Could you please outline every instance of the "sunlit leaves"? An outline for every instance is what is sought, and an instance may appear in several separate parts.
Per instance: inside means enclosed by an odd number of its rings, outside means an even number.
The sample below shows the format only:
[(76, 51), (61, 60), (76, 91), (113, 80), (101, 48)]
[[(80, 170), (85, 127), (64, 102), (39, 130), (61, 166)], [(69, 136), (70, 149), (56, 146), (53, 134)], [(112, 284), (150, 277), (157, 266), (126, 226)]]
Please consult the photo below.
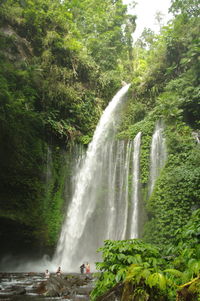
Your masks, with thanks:
[(178, 270), (174, 269), (170, 268), (172, 269), (167, 269), (163, 271), (166, 273), (168, 273), (177, 277), (181, 278), (183, 273)]
[(144, 272), (144, 267), (141, 265), (142, 266), (138, 265), (133, 265), (135, 264), (131, 265), (128, 271), (126, 279), (127, 281), (134, 280), (135, 280), (137, 284), (139, 283), (142, 277), (142, 274), (146, 272)]
[[(151, 245), (143, 243), (142, 241), (135, 239), (136, 240), (117, 241), (113, 241), (109, 240), (105, 241), (104, 247), (102, 247), (98, 250), (102, 252), (103, 261), (96, 264), (97, 269), (103, 271), (103, 277), (101, 273), (98, 282), (93, 294), (100, 295), (102, 291), (102, 284), (105, 289), (106, 282), (104, 277), (110, 273), (115, 276), (112, 286), (119, 282), (125, 281), (132, 282), (140, 286), (144, 280), (147, 286), (149, 283), (153, 286), (157, 286), (158, 290), (163, 290), (165, 286), (163, 276), (156, 271), (164, 262), (161, 258), (158, 249)], [(151, 277), (154, 279), (148, 278), (155, 273), (159, 275)], [(155, 281), (154, 277), (157, 277)]]
[[(125, 290), (132, 288), (128, 293), (138, 295), (139, 291), (154, 298), (164, 297), (170, 300), (174, 300), (177, 288), (178, 285), (186, 286), (188, 281), (190, 281), (188, 285), (194, 282), (200, 270), (200, 263), (199, 259), (200, 251), (199, 245), (195, 243), (198, 236), (199, 222), (199, 216), (200, 210), (197, 210), (193, 215), (191, 221), (186, 225), (182, 231), (178, 230), (176, 232), (178, 242), (168, 250), (168, 257), (162, 258), (163, 253), (159, 253), (157, 249), (152, 245), (146, 244), (139, 240), (115, 241), (107, 240), (102, 248), (98, 249), (103, 253), (103, 263), (97, 263), (97, 269), (104, 271), (100, 276), (96, 287), (92, 294), (93, 297), (99, 296), (109, 288), (113, 287), (118, 282), (123, 282)], [(191, 293), (192, 298), (195, 298), (196, 290), (195, 288)], [(186, 283), (185, 285), (181, 284)]]
[(200, 270), (200, 261), (193, 258), (191, 258), (188, 262), (188, 267), (194, 274), (195, 275), (197, 276), (199, 274)]
[(119, 271), (117, 273), (115, 278), (116, 282), (119, 282), (124, 280), (127, 272), (127, 267), (119, 269)]
[(170, 11), (176, 14), (181, 12), (181, 13), (185, 14), (189, 17), (198, 17), (200, 14), (200, 8), (199, 1), (197, 0), (172, 0), (172, 5), (170, 9)]
[(148, 278), (147, 283), (150, 287), (157, 286), (159, 289), (164, 290), (166, 289), (166, 279), (164, 275), (160, 273), (155, 273), (151, 274)]

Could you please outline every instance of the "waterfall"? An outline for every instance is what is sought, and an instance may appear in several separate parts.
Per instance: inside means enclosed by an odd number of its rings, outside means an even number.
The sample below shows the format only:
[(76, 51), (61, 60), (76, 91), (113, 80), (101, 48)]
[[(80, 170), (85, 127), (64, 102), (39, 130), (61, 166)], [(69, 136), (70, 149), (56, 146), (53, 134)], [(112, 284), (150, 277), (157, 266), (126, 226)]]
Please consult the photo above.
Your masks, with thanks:
[(126, 239), (127, 230), (128, 214), (128, 208), (129, 200), (128, 196), (129, 192), (129, 177), (130, 161), (130, 157), (132, 146), (132, 145), (131, 141), (128, 141), (126, 155), (124, 170), (124, 174), (123, 178), (125, 182), (124, 188), (125, 186), (124, 196), (121, 203), (124, 204), (124, 215), (123, 220), (121, 223), (121, 229), (123, 230), (122, 232), (121, 239)]
[(139, 211), (139, 193), (140, 185), (139, 181), (140, 171), (140, 152), (141, 136), (141, 132), (139, 132), (134, 139), (134, 143), (133, 162), (133, 171), (132, 190), (131, 202), (132, 206), (132, 216), (131, 229), (130, 234), (131, 232), (131, 238), (138, 238), (139, 231), (138, 227)]
[[(119, 161), (122, 165), (124, 161), (124, 150), (127, 146), (120, 146), (122, 151), (119, 153), (115, 148), (116, 144), (115, 139), (116, 128), (119, 121), (119, 114), (123, 99), (128, 90), (130, 85), (126, 85), (116, 94), (104, 112), (95, 131), (92, 142), (89, 145), (85, 158), (79, 171), (76, 175), (76, 183), (73, 196), (67, 210), (67, 215), (64, 222), (61, 233), (56, 252), (53, 259), (55, 263), (61, 266), (64, 271), (72, 271), (77, 270), (81, 262), (95, 260), (96, 256), (95, 252), (97, 247), (101, 246), (104, 239), (124, 238), (125, 234), (125, 230), (123, 230), (120, 236), (114, 226), (127, 219), (128, 201), (127, 183), (128, 179), (128, 161), (130, 155), (126, 153), (125, 164), (126, 164), (125, 175), (125, 184), (123, 181), (123, 186), (118, 178), (124, 175), (123, 165), (116, 167), (115, 157), (119, 155)], [(120, 215), (120, 222), (118, 219), (119, 216), (115, 210), (116, 206), (120, 207), (119, 201), (125, 195), (124, 210), (124, 214)], [(113, 195), (115, 182), (118, 182), (119, 198)], [(114, 203), (116, 200), (117, 204)]]
[(151, 147), (150, 160), (150, 173), (149, 190), (149, 194), (150, 196), (153, 191), (153, 187), (154, 189), (155, 182), (160, 172), (160, 171), (164, 164), (167, 156), (165, 139), (163, 135), (164, 128), (162, 122), (158, 121), (156, 125), (154, 133), (152, 139)]

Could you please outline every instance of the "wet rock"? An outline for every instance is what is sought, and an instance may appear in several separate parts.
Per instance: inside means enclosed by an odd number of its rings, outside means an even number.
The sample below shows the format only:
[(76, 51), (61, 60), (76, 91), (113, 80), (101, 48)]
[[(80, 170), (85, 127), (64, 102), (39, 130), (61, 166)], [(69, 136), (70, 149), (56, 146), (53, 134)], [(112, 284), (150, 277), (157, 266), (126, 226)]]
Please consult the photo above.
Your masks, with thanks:
[(37, 295), (42, 300), (48, 297), (52, 298), (57, 297), (70, 301), (86, 301), (90, 300), (89, 295), (94, 285), (94, 279), (92, 274), (79, 274), (77, 273), (58, 276), (53, 275), (48, 279), (44, 279), (44, 274), (26, 273), (14, 273), (6, 274), (0, 273), (1, 286), (2, 290), (0, 292), (0, 299), (6, 299), (18, 301), (25, 300), (29, 300), (30, 295)]
[(68, 295), (69, 294), (68, 291), (70, 288), (71, 287), (66, 280), (61, 277), (51, 277), (46, 283), (47, 296), (51, 297), (62, 296), (66, 294)]
[(75, 296), (73, 300), (76, 301), (88, 301), (89, 299), (89, 297), (87, 296)]
[[(21, 287), (13, 287), (11, 288), (12, 287), (5, 289), (2, 291), (4, 295), (8, 296), (17, 295), (25, 295), (26, 293), (26, 292), (25, 288)], [(1, 296), (2, 298), (2, 293)]]
[(66, 298), (73, 298), (73, 300), (89, 300), (89, 295), (92, 289), (93, 289), (92, 280), (92, 276), (88, 277), (87, 275), (68, 275), (66, 276), (60, 276), (62, 277), (55, 276), (51, 276), (47, 281), (40, 284), (37, 289), (37, 293), (42, 293), (46, 296), (51, 297), (60, 297), (62, 296)]
[(88, 295), (88, 297), (93, 288), (93, 286), (89, 285), (91, 286), (83, 286), (79, 287), (76, 289), (76, 293), (79, 295)]
[(46, 282), (44, 281), (38, 284), (40, 285), (36, 286), (36, 285), (32, 288), (37, 288), (35, 290), (37, 294), (44, 294), (46, 291)]
[(25, 295), (26, 293), (26, 292), (25, 288), (21, 287), (19, 287), (13, 291), (12, 294), (15, 295)]

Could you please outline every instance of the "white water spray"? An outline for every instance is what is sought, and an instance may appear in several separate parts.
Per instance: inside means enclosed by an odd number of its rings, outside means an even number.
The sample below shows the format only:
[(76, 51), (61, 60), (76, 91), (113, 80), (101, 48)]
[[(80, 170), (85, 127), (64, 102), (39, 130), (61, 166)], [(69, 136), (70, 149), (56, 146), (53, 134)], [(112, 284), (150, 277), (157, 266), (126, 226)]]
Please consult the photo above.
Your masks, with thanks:
[[(104, 179), (99, 176), (103, 175), (106, 176), (102, 162), (102, 158), (103, 150), (108, 142), (108, 141), (113, 139), (118, 121), (118, 111), (121, 105), (121, 101), (128, 90), (130, 85), (126, 85), (116, 94), (104, 112), (95, 131), (92, 142), (90, 144), (84, 161), (82, 167), (76, 177), (76, 184), (73, 197), (68, 209), (67, 215), (62, 230), (55, 255), (53, 261), (60, 265), (64, 271), (72, 271), (76, 269), (83, 260), (87, 260), (90, 253), (90, 249), (95, 249), (91, 244), (96, 245), (95, 238), (91, 240), (91, 235), (95, 237), (95, 231), (99, 232), (99, 229), (92, 228), (92, 223), (90, 223), (90, 229), (86, 230), (88, 221), (92, 218), (95, 218), (93, 214), (101, 198), (101, 190), (103, 189), (99, 184), (100, 177), (102, 184)], [(112, 212), (112, 201), (110, 199), (110, 207)], [(101, 227), (100, 232), (102, 232), (105, 225), (103, 224), (104, 227)], [(105, 233), (101, 235), (106, 239), (106, 235)], [(97, 235), (96, 240), (98, 240), (99, 235)], [(104, 223), (103, 218), (100, 222)], [(99, 208), (102, 208), (102, 202)]]
[(155, 130), (152, 139), (151, 147), (150, 162), (150, 177), (149, 190), (149, 194), (150, 196), (153, 191), (153, 187), (154, 189), (155, 182), (160, 172), (160, 171), (164, 164), (167, 156), (165, 139), (163, 134), (164, 128), (162, 122), (157, 122)]
[(139, 232), (138, 221), (139, 223), (139, 194), (140, 184), (139, 180), (140, 172), (140, 152), (141, 136), (141, 132), (139, 132), (134, 139), (134, 143), (133, 162), (133, 172), (132, 191), (131, 203), (132, 205), (132, 213), (131, 234), (131, 238), (138, 238)]
[(117, 93), (105, 111), (96, 129), (93, 140), (89, 146), (86, 155), (82, 148), (76, 147), (73, 149), (70, 166), (73, 172), (73, 176), (67, 179), (65, 187), (66, 199), (69, 199), (69, 192), (73, 196), (71, 201), (66, 209), (67, 215), (63, 225), (59, 241), (55, 255), (52, 261), (48, 263), (48, 258), (44, 258), (37, 262), (28, 263), (27, 268), (24, 263), (15, 269), (19, 271), (23, 270), (40, 271), (47, 268), (54, 273), (59, 265), (64, 272), (79, 271), (80, 264), (87, 261), (91, 263), (92, 270), (94, 271), (94, 263), (99, 259), (96, 253), (96, 249), (103, 245), (104, 239), (120, 240), (138, 237), (139, 203), (139, 192), (140, 188), (139, 175), (140, 148), (141, 140), (141, 133), (137, 134), (134, 140), (129, 141), (121, 140), (116, 140), (116, 127), (119, 123), (119, 112), (121, 110), (122, 99), (129, 87), (128, 85)]

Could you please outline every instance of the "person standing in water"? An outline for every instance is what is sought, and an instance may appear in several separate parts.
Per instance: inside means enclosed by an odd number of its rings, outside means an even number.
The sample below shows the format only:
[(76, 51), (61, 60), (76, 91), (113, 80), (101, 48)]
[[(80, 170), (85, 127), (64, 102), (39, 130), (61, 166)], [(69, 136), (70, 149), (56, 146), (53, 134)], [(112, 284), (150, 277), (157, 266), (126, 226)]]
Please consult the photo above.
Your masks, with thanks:
[(45, 277), (46, 279), (50, 278), (50, 271), (49, 273), (48, 268), (45, 272)]
[(61, 271), (61, 267), (59, 267), (56, 273), (57, 276), (61, 276), (62, 272)]
[(80, 266), (80, 271), (82, 275), (84, 272), (85, 267), (84, 263)]
[(90, 273), (90, 265), (87, 261), (85, 268), (86, 266), (86, 273)]

